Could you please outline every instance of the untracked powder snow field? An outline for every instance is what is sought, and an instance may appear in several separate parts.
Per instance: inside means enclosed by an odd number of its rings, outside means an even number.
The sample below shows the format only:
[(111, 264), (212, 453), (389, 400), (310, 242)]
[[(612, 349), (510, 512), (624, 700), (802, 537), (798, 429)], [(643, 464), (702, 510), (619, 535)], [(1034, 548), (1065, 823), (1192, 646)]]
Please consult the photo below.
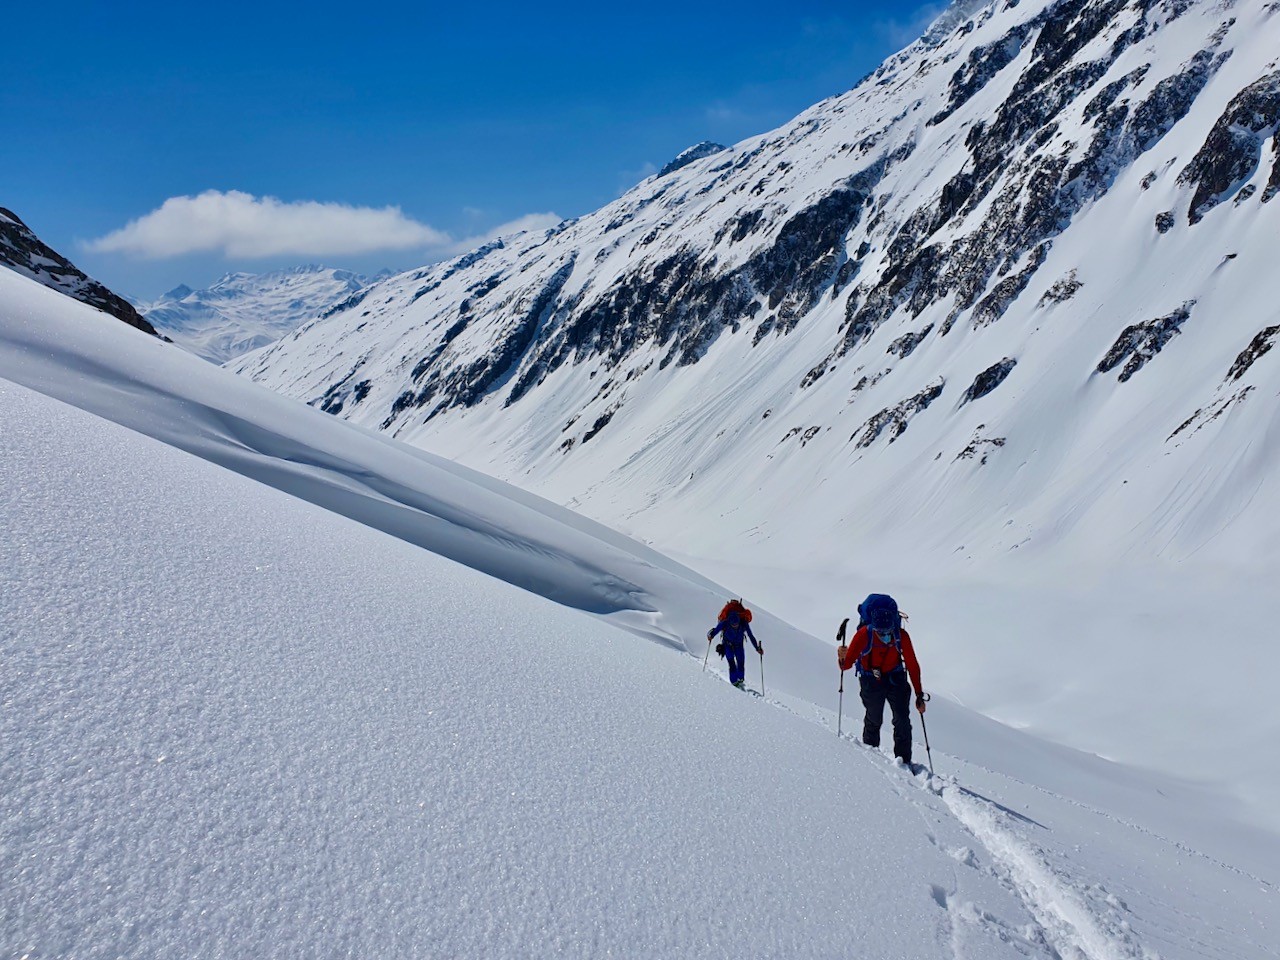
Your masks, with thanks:
[[(910, 772), (856, 740), (856, 697), (845, 695), (844, 738), (835, 737), (833, 649), (757, 610), (767, 672), (765, 697), (744, 695), (700, 663), (706, 629), (727, 590), (560, 508), (286, 400), (16, 275), (0, 273), (1, 615), (0, 924), (6, 955), (38, 957), (358, 956), (1255, 958), (1277, 954), (1277, 839), (1225, 817), (1220, 796), (1041, 741), (976, 715), (938, 693), (928, 714), (937, 776)], [(759, 660), (748, 665), (748, 685), (760, 688)], [(418, 466), (417, 479), (399, 472), (402, 456)]]

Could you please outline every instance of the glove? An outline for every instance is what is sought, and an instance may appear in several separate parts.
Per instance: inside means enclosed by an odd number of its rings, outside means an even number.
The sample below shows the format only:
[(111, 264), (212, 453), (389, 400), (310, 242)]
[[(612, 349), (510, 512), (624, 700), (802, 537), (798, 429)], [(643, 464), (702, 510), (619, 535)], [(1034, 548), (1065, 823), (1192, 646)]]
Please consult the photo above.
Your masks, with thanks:
[(718, 643), (715, 648), (716, 653), (722, 658), (725, 656), (723, 643)]
[(916, 696), (915, 705), (919, 713), (923, 714), (926, 709), (926, 701), (922, 692)]
[(707, 636), (708, 641), (711, 641), (715, 634), (715, 630), (713, 629), (708, 631)]
[(756, 647), (758, 653), (762, 658), (763, 654), (763, 644), (757, 642)]
[(847, 653), (847, 646), (843, 645), (839, 646), (837, 651), (838, 657), (838, 662), (843, 670), (843, 663)]

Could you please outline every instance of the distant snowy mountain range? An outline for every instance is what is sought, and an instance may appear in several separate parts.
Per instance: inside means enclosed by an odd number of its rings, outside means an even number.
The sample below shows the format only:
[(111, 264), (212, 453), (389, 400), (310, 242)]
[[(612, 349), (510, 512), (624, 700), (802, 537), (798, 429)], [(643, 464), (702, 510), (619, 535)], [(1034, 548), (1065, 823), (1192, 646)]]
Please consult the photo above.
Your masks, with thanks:
[[(673, 552), (815, 633), (827, 634), (873, 586), (901, 593), (914, 615), (938, 626), (930, 659), (955, 694), (984, 712), (1086, 749), (1214, 779), (1232, 777), (1260, 804), (1276, 770), (1242, 772), (1246, 760), (1186, 711), (1185, 671), (1210, 635), (1232, 635), (1253, 655), (1280, 553), (1280, 440), (1274, 414), (1280, 386), (1280, 315), (1272, 279), (1280, 220), (1280, 4), (1267, 0), (994, 0), (954, 5), (924, 36), (848, 92), (819, 104), (782, 127), (649, 178), (604, 209), (552, 229), (491, 243), (455, 260), (398, 276), (361, 291), (347, 306), (233, 365), (280, 392), (512, 481)], [(1221, 578), (1233, 603), (1171, 610), (1147, 588), (1177, 583), (1188, 597)], [(1001, 606), (1014, 584), (1042, 599), (1015, 616)], [(1138, 684), (1149, 710), (1115, 720)], [(1252, 674), (1237, 692), (1246, 701), (1268, 695)]]
[(154, 302), (138, 304), (139, 310), (149, 321), (183, 347), (215, 363), (222, 363), (278, 340), (305, 322), (335, 310), (374, 281), (390, 275), (389, 270), (371, 279), (345, 270), (308, 265), (261, 274), (229, 273), (208, 288), (196, 291), (185, 285), (173, 289)]
[(220, 364), (274, 342), (306, 322), (341, 309), (369, 285), (392, 275), (388, 269), (371, 278), (344, 270), (315, 265), (307, 265), (260, 274), (237, 272), (227, 274), (207, 289), (195, 290), (182, 284), (153, 302), (129, 301), (83, 273), (67, 259), (38, 238), (15, 213), (0, 207), (0, 264), (44, 285), (104, 311), (137, 328), (171, 340), (198, 356)]

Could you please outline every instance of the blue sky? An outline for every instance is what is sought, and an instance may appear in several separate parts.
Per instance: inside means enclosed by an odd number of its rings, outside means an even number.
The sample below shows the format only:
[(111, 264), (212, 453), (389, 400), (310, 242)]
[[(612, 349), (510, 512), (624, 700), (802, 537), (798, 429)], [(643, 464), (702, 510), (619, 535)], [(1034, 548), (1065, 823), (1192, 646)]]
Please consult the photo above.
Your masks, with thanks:
[(612, 200), (689, 145), (705, 138), (731, 143), (780, 124), (822, 98), (847, 90), (886, 56), (913, 39), (944, 4), (869, 2), (682, 4), (656, 0), (645, 5), (457, 3), (286, 4), (229, 2), (196, 5), (121, 3), (16, 4), (6, 12), (5, 82), (0, 87), (0, 198), (47, 241), (93, 275), (124, 294), (151, 298), (181, 282), (202, 287), (226, 272), (317, 262), (361, 270), (406, 269), (436, 259), (507, 224), (533, 224), (583, 214)]

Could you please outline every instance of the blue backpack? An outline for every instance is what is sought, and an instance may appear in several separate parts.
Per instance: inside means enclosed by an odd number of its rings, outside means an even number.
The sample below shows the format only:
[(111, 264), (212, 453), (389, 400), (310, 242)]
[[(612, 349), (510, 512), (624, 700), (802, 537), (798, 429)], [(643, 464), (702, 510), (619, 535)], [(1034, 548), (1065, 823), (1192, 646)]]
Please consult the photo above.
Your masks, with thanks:
[(891, 596), (880, 594), (871, 594), (857, 607), (860, 618), (859, 627), (865, 625), (871, 630), (882, 634), (891, 633), (895, 641), (899, 641), (902, 623), (902, 619), (897, 603)]

